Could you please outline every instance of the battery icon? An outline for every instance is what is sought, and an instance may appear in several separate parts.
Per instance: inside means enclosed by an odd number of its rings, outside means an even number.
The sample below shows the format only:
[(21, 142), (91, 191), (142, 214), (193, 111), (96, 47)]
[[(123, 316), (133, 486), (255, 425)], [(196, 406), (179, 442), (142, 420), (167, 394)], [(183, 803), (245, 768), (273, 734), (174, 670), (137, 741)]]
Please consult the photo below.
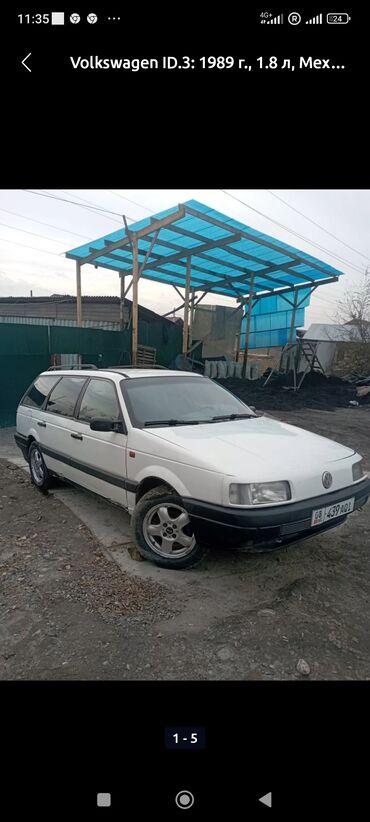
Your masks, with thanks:
[(326, 20), (328, 24), (347, 24), (350, 20), (351, 19), (348, 13), (328, 13), (326, 17)]

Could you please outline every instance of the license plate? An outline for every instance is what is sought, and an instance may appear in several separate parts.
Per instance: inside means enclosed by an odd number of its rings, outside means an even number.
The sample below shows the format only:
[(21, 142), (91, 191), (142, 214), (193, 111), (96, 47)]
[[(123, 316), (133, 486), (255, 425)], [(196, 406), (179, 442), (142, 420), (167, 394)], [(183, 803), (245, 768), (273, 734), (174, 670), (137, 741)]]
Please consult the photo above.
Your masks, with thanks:
[(355, 498), (351, 498), (341, 502), (333, 504), (329, 506), (314, 510), (312, 513), (311, 526), (315, 526), (323, 524), (328, 521), (338, 517), (343, 516), (353, 511), (354, 509)]

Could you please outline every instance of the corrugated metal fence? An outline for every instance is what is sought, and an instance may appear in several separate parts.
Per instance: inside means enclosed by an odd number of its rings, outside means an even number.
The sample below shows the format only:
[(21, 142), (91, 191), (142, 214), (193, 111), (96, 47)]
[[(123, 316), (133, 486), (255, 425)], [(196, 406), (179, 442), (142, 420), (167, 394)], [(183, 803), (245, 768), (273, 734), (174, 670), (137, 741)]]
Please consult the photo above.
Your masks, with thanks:
[[(93, 363), (100, 367), (130, 364), (131, 334), (130, 330), (112, 331), (100, 329), (69, 327), (53, 325), (31, 325), (0, 322), (0, 428), (15, 425), (15, 414), (19, 399), (37, 374), (51, 366), (53, 355), (80, 354), (82, 362)], [(175, 324), (139, 321), (139, 343), (156, 348), (156, 363), (169, 367), (181, 350), (181, 329)]]

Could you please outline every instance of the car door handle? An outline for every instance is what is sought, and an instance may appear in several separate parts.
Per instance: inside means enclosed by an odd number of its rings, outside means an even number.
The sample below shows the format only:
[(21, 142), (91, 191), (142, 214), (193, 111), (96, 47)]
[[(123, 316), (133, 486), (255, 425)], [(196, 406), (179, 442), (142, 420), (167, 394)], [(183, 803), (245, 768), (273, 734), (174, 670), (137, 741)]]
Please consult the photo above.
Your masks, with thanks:
[(73, 433), (71, 433), (71, 437), (78, 440), (83, 440), (83, 436), (79, 434)]
[(42, 422), (38, 421), (37, 424), (41, 427), (46, 427), (46, 423), (44, 422)]

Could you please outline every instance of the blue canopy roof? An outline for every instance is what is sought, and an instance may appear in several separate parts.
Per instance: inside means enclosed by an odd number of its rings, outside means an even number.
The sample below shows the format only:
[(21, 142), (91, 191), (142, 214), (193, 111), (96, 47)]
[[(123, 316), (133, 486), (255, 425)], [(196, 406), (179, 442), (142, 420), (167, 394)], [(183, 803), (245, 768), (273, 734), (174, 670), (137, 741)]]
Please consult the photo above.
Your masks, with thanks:
[(181, 287), (185, 285), (186, 273), (186, 260), (191, 255), (190, 287), (198, 291), (207, 291), (236, 298), (248, 294), (252, 274), (254, 278), (253, 289), (255, 295), (297, 285), (317, 285), (341, 276), (342, 272), (310, 255), (225, 215), (195, 200), (189, 201), (129, 225), (127, 232), (126, 227), (66, 252), (67, 258), (128, 274), (132, 272), (132, 234), (138, 238), (138, 256), (140, 277)]

